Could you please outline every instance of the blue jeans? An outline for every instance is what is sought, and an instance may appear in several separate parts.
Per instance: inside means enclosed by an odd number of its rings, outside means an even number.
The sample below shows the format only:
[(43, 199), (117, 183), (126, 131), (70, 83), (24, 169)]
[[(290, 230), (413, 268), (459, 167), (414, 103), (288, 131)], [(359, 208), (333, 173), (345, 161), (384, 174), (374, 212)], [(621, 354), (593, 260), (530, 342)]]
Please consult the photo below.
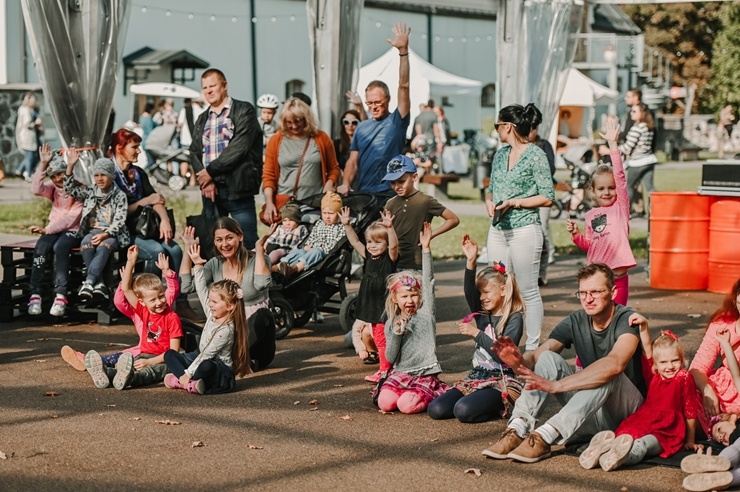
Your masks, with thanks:
[(36, 167), (40, 160), (40, 156), (38, 151), (34, 151), (24, 150), (23, 153), (24, 157), (18, 169), (18, 173), (27, 173), (30, 177), (34, 172)]
[(83, 259), (87, 267), (87, 273), (86, 282), (92, 285), (102, 281), (102, 277), (103, 271), (113, 251), (119, 248), (118, 242), (116, 238), (110, 237), (100, 243), (96, 246), (91, 243), (93, 236), (103, 232), (102, 230), (92, 229), (82, 240), (80, 248)]
[(310, 250), (305, 250), (302, 248), (294, 248), (285, 256), (280, 260), (290, 265), (294, 265), (299, 262), (304, 263), (304, 270), (306, 270), (312, 266), (320, 262), (326, 255), (321, 249), (315, 247)]
[(138, 247), (139, 251), (138, 255), (140, 259), (144, 261), (144, 272), (161, 276), (161, 272), (156, 265), (159, 253), (165, 253), (170, 259), (170, 268), (174, 271), (178, 273), (183, 256), (182, 248), (172, 240), (168, 243), (153, 239), (145, 239), (139, 236), (134, 236), (134, 244)]
[(220, 217), (230, 215), (240, 226), (244, 235), (244, 244), (247, 249), (253, 249), (258, 238), (257, 231), (257, 222), (254, 196), (235, 199), (230, 199), (226, 186), (217, 185), (218, 194), (217, 192), (215, 203), (206, 197), (202, 197), (203, 203), (203, 213), (208, 223), (212, 223)]
[(50, 254), (54, 252), (55, 280), (55, 293), (67, 296), (69, 268), (70, 262), (70, 250), (80, 244), (80, 239), (76, 237), (76, 232), (67, 231), (55, 234), (44, 234), (38, 240), (35, 248), (30, 281), (30, 286), (31, 294), (41, 294), (44, 274), (46, 265)]

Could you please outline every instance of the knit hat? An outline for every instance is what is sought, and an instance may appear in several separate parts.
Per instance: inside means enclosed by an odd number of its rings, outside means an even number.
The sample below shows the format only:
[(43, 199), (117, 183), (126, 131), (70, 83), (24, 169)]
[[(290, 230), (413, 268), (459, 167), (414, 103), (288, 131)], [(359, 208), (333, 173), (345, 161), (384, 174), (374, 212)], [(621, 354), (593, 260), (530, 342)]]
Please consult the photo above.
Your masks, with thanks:
[(115, 179), (115, 174), (116, 166), (113, 160), (109, 158), (98, 158), (95, 162), (92, 168), (92, 172), (93, 176), (96, 174), (103, 174), (111, 178), (112, 180)]
[(283, 219), (289, 219), (297, 223), (301, 222), (301, 216), (302, 216), (299, 204), (289, 202), (282, 207), (280, 211)]
[(56, 155), (52, 160), (46, 170), (46, 176), (51, 177), (57, 174), (66, 173), (67, 165), (62, 156)]
[(342, 205), (342, 200), (341, 196), (336, 193), (332, 192), (327, 192), (321, 201), (321, 209), (328, 208), (333, 210), (338, 213), (341, 211)]

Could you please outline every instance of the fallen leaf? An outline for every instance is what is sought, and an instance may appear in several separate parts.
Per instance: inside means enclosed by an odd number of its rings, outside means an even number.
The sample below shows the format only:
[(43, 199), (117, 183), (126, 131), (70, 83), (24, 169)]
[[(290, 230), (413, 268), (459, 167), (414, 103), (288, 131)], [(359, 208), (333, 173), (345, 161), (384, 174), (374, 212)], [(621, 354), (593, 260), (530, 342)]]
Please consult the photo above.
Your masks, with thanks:
[(295, 401), (294, 400), (293, 405), (298, 405), (302, 402), (298, 401)]
[(437, 442), (440, 440), (437, 438), (433, 438), (435, 439), (431, 439), (431, 442)]
[(690, 318), (697, 318), (701, 317), (701, 314), (695, 313), (691, 313), (687, 315)]
[(346, 421), (351, 421), (352, 419), (353, 418), (349, 415), (345, 415), (339, 418)]
[(166, 420), (156, 420), (155, 423), (167, 425), (181, 425), (181, 423), (182, 422), (172, 421), (168, 419)]
[(482, 476), (481, 475), (481, 473), (480, 469), (474, 468), (468, 468), (470, 469), (466, 469), (464, 473), (469, 474), (474, 474), (478, 477)]
[(51, 415), (50, 418), (55, 419), (59, 418), (59, 415), (53, 414), (55, 415)]
[(135, 418), (129, 418), (129, 420), (136, 421), (138, 421), (142, 419), (138, 417), (133, 417)]
[(316, 406), (313, 407), (308, 410), (311, 411), (317, 411), (318, 409), (318, 407)]
[(35, 360), (34, 361), (34, 362), (43, 363), (47, 362), (47, 360), (39, 359)]
[(116, 404), (108, 404), (105, 406), (110, 407), (116, 407)]
[(114, 343), (108, 343), (104, 346), (109, 347), (113, 347), (114, 345)]
[(620, 488), (620, 492), (628, 492), (629, 489), (625, 486), (624, 486)]
[(49, 396), (54, 397), (59, 395), (60, 394), (54, 391), (48, 391), (44, 393), (44, 396)]
[(192, 448), (201, 447), (205, 447), (205, 444), (201, 441), (193, 441), (191, 446)]
[(248, 444), (247, 447), (247, 449), (258, 450), (260, 450), (265, 449), (261, 446), (257, 446), (250, 444)]
[(0, 451), (0, 460), (6, 460), (7, 458), (6, 454)]
[(388, 412), (389, 411), (385, 411), (381, 409), (380, 408), (379, 413), (386, 415), (384, 414), (391, 414), (392, 416), (393, 412), (392, 411)]
[(308, 402), (310, 403), (308, 404), (313, 405), (318, 405), (318, 400), (316, 399), (314, 399)]

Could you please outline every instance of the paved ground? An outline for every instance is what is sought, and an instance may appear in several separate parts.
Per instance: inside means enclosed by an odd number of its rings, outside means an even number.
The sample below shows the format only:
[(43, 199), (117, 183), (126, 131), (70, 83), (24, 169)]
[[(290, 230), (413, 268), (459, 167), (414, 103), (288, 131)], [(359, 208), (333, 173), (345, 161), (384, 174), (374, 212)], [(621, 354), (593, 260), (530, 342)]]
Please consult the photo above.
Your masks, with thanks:
[[(485, 459), (480, 453), (505, 429), (504, 421), (468, 425), (452, 421), (432, 421), (425, 415), (380, 414), (370, 401), (370, 385), (361, 378), (372, 371), (345, 347), (337, 318), (327, 315), (325, 322), (294, 330), (287, 339), (278, 342), (278, 353), (272, 367), (238, 382), (235, 393), (200, 397), (158, 386), (124, 391), (95, 389), (87, 374), (74, 371), (57, 356), (65, 343), (82, 350), (112, 351), (137, 341), (132, 325), (53, 324), (25, 319), (0, 326), (0, 450), (9, 458), (0, 461), (0, 489), (5, 490), (315, 490), (389, 490), (426, 491), (441, 490), (656, 491), (679, 490), (683, 475), (679, 469), (646, 465), (610, 473), (582, 470), (575, 457), (559, 455), (532, 466)], [(633, 272), (631, 304), (650, 317), (653, 329), (669, 328), (680, 335), (691, 356), (698, 346), (709, 314), (720, 303), (720, 296), (704, 292), (657, 291), (647, 288), (644, 271), (639, 267)], [(462, 262), (437, 262), (438, 354), (446, 382), (453, 382), (468, 371), (473, 347), (471, 340), (458, 334), (455, 323), (467, 313), (462, 295)], [(542, 290), (546, 311), (545, 334), (564, 316), (576, 308), (574, 273), (583, 257), (561, 258), (552, 267), (549, 285)], [(469, 468), (480, 469), (481, 476), (464, 473)], [(168, 426), (158, 421), (178, 422)]]

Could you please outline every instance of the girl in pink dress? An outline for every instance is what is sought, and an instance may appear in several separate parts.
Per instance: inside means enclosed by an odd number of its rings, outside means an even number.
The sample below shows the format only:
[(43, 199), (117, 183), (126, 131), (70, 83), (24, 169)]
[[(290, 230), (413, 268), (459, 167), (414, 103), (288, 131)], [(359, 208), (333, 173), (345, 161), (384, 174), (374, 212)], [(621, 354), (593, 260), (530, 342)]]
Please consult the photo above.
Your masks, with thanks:
[(736, 358), (740, 358), (740, 313), (737, 308), (740, 301), (740, 280), (737, 280), (728, 294), (724, 298), (722, 307), (711, 316), (709, 324), (701, 344), (689, 368), (691, 374), (703, 398), (704, 409), (708, 416), (712, 417), (722, 413), (740, 414), (740, 396), (734, 382), (725, 356), (722, 357), (722, 365), (714, 370), (714, 364), (718, 355), (722, 355), (722, 349), (716, 337), (718, 332), (727, 329), (730, 335), (730, 344)]
[(630, 214), (627, 184), (621, 157), (617, 144), (619, 132), (619, 124), (609, 119), (606, 124), (606, 133), (600, 135), (608, 141), (612, 166), (603, 163), (595, 169), (591, 177), (590, 192), (599, 206), (588, 211), (585, 216), (585, 234), (581, 233), (577, 225), (571, 219), (567, 220), (567, 230), (571, 233), (573, 242), (581, 249), (587, 252), (587, 263), (604, 263), (614, 271), (617, 292), (614, 300), (618, 304), (627, 305), (629, 284), (628, 277), (628, 270), (636, 265), (629, 241), (629, 224)]
[(643, 374), (648, 386), (646, 401), (635, 413), (624, 420), (615, 431), (602, 431), (593, 437), (589, 446), (580, 456), (579, 461), (584, 468), (589, 469), (599, 465), (607, 472), (624, 465), (633, 465), (653, 456), (669, 457), (683, 449), (696, 450), (702, 448), (695, 443), (695, 429), (699, 419), (704, 428), (708, 428), (694, 380), (684, 366), (684, 353), (676, 335), (666, 329), (651, 345), (648, 327), (646, 323), (640, 326), (640, 332), (643, 351)]

